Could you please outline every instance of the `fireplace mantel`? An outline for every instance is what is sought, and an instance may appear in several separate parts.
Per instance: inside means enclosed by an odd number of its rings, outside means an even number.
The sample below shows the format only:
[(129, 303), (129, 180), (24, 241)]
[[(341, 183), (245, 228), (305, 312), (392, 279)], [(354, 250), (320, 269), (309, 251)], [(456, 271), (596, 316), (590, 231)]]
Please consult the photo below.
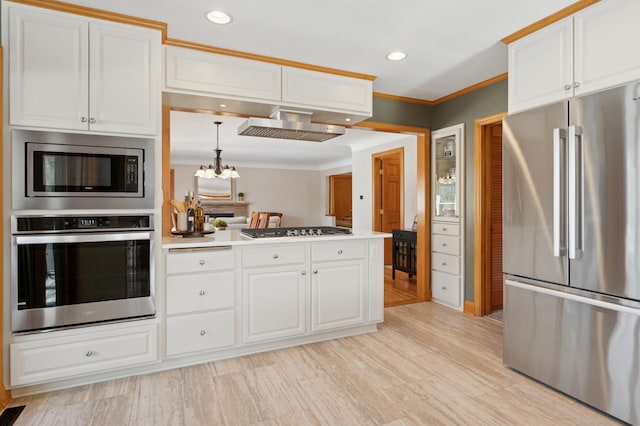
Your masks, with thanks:
[(232, 214), (235, 216), (248, 216), (248, 207), (249, 203), (244, 201), (219, 200), (201, 199), (201, 204), (206, 215), (214, 216), (218, 213), (228, 214)]

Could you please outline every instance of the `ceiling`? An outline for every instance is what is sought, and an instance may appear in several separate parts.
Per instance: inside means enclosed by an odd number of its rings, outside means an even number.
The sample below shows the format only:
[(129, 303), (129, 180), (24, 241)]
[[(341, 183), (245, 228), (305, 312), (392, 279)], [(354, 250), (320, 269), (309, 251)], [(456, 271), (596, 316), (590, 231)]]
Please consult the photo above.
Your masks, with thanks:
[[(507, 47), (499, 40), (571, 4), (576, 0), (454, 0), (450, 1), (434, 0), (331, 0), (315, 1), (281, 0), (268, 2), (263, 0), (66, 0), (66, 2), (168, 23), (168, 37), (207, 45), (309, 64), (376, 76), (372, 86), (375, 92), (424, 100), (434, 100), (507, 72)], [(224, 159), (230, 162), (235, 155), (236, 144), (243, 158), (259, 146), (264, 159), (270, 156), (282, 160), (298, 148), (306, 153), (313, 152), (317, 159), (328, 158), (346, 148), (337, 140), (310, 147), (308, 143), (266, 140), (256, 145), (232, 141), (239, 140), (232, 132), (220, 138)], [(200, 118), (184, 116), (184, 122), (176, 122), (172, 137), (191, 141), (188, 150), (192, 151), (197, 143), (212, 142), (213, 128), (207, 121), (212, 117)], [(211, 24), (205, 18), (205, 13), (213, 9), (222, 9), (232, 16), (231, 24), (224, 26)], [(409, 55), (403, 62), (388, 61), (384, 56), (392, 50), (402, 50)], [(193, 122), (204, 123), (197, 133), (186, 125)], [(225, 129), (235, 126), (234, 120), (224, 116)], [(308, 162), (314, 159), (297, 157), (293, 161)], [(189, 134), (181, 135), (180, 128)], [(369, 138), (372, 132), (362, 135)]]

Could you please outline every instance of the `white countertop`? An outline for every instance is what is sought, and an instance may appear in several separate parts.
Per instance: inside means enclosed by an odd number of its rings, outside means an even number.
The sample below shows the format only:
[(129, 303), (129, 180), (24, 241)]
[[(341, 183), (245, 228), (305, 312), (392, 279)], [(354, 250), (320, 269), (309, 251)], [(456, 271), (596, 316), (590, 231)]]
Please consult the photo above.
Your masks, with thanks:
[(352, 234), (348, 234), (317, 236), (309, 236), (260, 238), (255, 239), (242, 235), (239, 230), (224, 230), (200, 237), (191, 237), (185, 238), (180, 236), (162, 237), (162, 249), (214, 247), (223, 246), (244, 245), (271, 244), (276, 243), (281, 244), (305, 242), (333, 241), (338, 240), (381, 238), (391, 238), (393, 234), (379, 232), (367, 231), (356, 231)]

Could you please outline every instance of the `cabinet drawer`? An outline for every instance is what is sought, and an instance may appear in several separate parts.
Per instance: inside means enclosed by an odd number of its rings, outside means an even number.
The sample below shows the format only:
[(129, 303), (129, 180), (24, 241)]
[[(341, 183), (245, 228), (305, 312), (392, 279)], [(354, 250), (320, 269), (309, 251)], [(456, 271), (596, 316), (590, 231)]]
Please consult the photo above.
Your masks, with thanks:
[(460, 236), (460, 227), (458, 224), (442, 223), (432, 223), (432, 234), (438, 234), (456, 236)]
[(432, 235), (432, 251), (436, 252), (449, 254), (458, 256), (460, 254), (459, 239), (458, 237), (439, 235)]
[(156, 324), (142, 326), (95, 332), (16, 343), (10, 345), (11, 367), (11, 385), (15, 386), (49, 381), (146, 363), (157, 360), (157, 333)]
[(234, 265), (233, 258), (233, 252), (229, 247), (224, 249), (200, 250), (193, 251), (189, 250), (182, 252), (172, 252), (167, 254), (166, 265), (166, 270), (167, 274), (185, 273), (191, 272), (210, 271), (218, 270), (233, 269)]
[(242, 256), (243, 266), (247, 267), (258, 266), (268, 266), (288, 264), (301, 263), (305, 262), (305, 245), (279, 245), (277, 246), (260, 247), (250, 248), (244, 248)]
[(364, 243), (351, 241), (345, 242), (339, 241), (341, 242), (333, 242), (325, 244), (320, 244), (312, 245), (311, 250), (311, 258), (313, 262), (322, 261), (329, 261), (349, 259), (362, 258), (366, 257), (366, 248)]
[(167, 356), (170, 356), (204, 350), (208, 350), (234, 345), (235, 328), (234, 309), (223, 311), (179, 316), (167, 318)]
[(232, 308), (234, 305), (234, 275), (233, 271), (227, 271), (223, 272), (216, 272), (196, 274), (167, 276), (167, 315), (224, 308)]
[(457, 308), (460, 308), (460, 280), (459, 276), (436, 271), (432, 271), (432, 296), (435, 301), (439, 301)]
[(460, 271), (460, 258), (456, 256), (449, 255), (440, 253), (432, 253), (432, 269), (438, 271), (446, 272), (451, 274), (458, 275)]

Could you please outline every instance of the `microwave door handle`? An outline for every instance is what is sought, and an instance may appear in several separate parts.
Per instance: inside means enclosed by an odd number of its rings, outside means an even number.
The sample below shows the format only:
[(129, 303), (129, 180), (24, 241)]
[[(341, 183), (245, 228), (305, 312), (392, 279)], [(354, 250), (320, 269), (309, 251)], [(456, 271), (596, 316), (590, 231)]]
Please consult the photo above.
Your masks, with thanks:
[(152, 231), (145, 232), (106, 233), (76, 234), (69, 234), (61, 235), (57, 234), (35, 235), (20, 235), (15, 237), (17, 245), (39, 244), (58, 243), (75, 243), (98, 242), (126, 241), (135, 240), (152, 240)]
[(564, 256), (566, 252), (566, 247), (565, 234), (566, 236), (564, 214), (566, 182), (564, 178), (566, 175), (565, 157), (566, 153), (566, 133), (564, 129), (554, 128), (553, 131), (553, 256), (558, 257)]
[(578, 126), (570, 126), (568, 134), (568, 154), (569, 158), (568, 165), (568, 214), (569, 222), (568, 226), (569, 240), (569, 259), (573, 260), (578, 259), (582, 256), (583, 244), (583, 186), (584, 182), (583, 169), (584, 160), (583, 145), (583, 129)]

